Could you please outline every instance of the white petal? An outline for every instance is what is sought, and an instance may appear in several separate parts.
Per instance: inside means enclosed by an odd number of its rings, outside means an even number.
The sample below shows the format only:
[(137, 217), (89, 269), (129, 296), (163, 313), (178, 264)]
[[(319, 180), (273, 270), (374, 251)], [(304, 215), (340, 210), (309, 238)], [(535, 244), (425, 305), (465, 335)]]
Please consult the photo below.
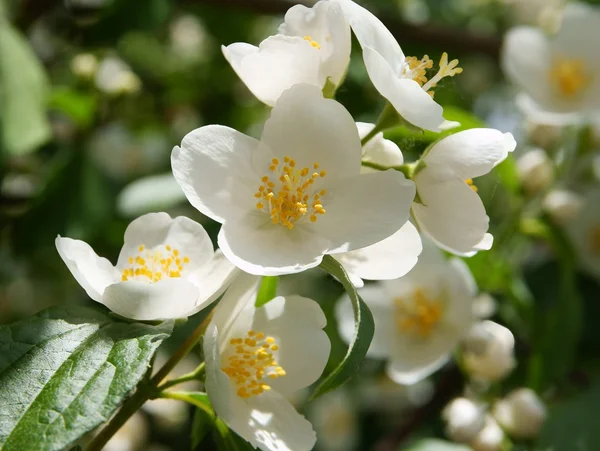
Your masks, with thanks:
[(592, 57), (597, 51), (596, 43), (600, 40), (600, 12), (593, 6), (580, 3), (573, 3), (568, 5), (564, 8), (561, 26), (551, 42), (553, 50), (559, 54), (573, 58), (581, 59), (591, 66), (592, 73), (596, 73), (599, 68), (599, 64), (596, 58)]
[(333, 255), (336, 259), (342, 263), (347, 272), (363, 279), (374, 280), (396, 279), (404, 275), (414, 267), (422, 250), (421, 238), (418, 231), (412, 223), (406, 222), (401, 229), (389, 237), (373, 245), (350, 252)]
[(152, 211), (163, 210), (184, 202), (186, 197), (171, 171), (165, 174), (155, 175), (141, 178), (127, 185), (119, 194), (117, 200), (117, 209), (121, 215), (132, 217)]
[[(319, 171), (324, 170), (328, 173), (323, 179), (326, 183), (360, 173), (361, 146), (357, 128), (349, 112), (339, 103), (331, 99), (325, 99), (319, 89), (309, 85), (296, 85), (284, 93), (272, 111), (270, 118), (266, 121), (260, 143), (268, 147), (274, 156), (280, 159), (288, 155), (297, 162), (296, 168), (308, 167), (312, 172), (314, 163), (320, 164)], [(268, 172), (268, 164), (264, 169)]]
[(461, 260), (457, 258), (451, 258), (446, 266), (447, 270), (446, 281), (446, 293), (450, 298), (443, 316), (443, 321), (447, 327), (452, 327), (462, 338), (474, 323), (473, 306), (477, 289), (476, 283), (466, 264)]
[[(377, 134), (363, 146), (363, 160), (372, 162), (386, 166), (397, 166), (403, 164), (403, 156), (401, 151), (397, 145), (392, 141), (384, 138), (382, 132)], [(365, 137), (374, 127), (376, 125), (368, 123), (358, 122), (356, 124), (358, 128), (361, 139)], [(363, 171), (370, 168), (363, 168)]]
[(168, 245), (180, 252), (181, 257), (189, 257), (189, 262), (181, 273), (184, 278), (191, 272), (202, 267), (210, 262), (214, 254), (213, 246), (209, 236), (201, 225), (186, 217), (177, 217), (172, 219), (167, 213), (149, 213), (138, 218), (130, 223), (125, 232), (124, 239), (124, 244), (118, 259), (117, 268), (121, 270), (128, 266), (128, 258), (137, 256), (139, 246), (144, 245), (148, 250), (160, 245)]
[(102, 298), (102, 303), (116, 313), (127, 318), (146, 321), (187, 317), (195, 312), (198, 296), (198, 288), (190, 282), (181, 278), (167, 278), (152, 284), (133, 280), (117, 283), (107, 287)]
[(88, 244), (82, 241), (57, 236), (55, 243), (58, 252), (61, 257), (76, 280), (84, 289), (90, 298), (98, 302), (102, 302), (102, 295), (106, 287), (120, 280), (120, 274), (107, 259), (99, 257)]
[(323, 205), (326, 211), (312, 226), (316, 233), (330, 241), (330, 253), (344, 252), (365, 247), (378, 242), (392, 235), (402, 227), (408, 219), (409, 208), (415, 194), (415, 187), (412, 181), (406, 179), (402, 173), (394, 170), (389, 170), (377, 173), (363, 174), (356, 177), (349, 177), (332, 186), (327, 185), (327, 193), (323, 200)]
[(258, 141), (230, 128), (216, 125), (210, 125), (194, 130), (185, 136), (180, 147), (175, 147), (172, 152), (171, 161), (174, 175), (192, 205), (206, 215), (219, 222), (229, 218), (243, 215), (247, 209), (254, 206), (252, 195), (260, 183), (260, 178), (252, 168), (252, 159), (258, 145)]
[(202, 268), (188, 276), (187, 280), (196, 285), (199, 291), (195, 307), (192, 314), (197, 312), (209, 305), (221, 295), (229, 286), (234, 279), (239, 275), (239, 271), (236, 266), (227, 259), (220, 250), (216, 251), (212, 260)]
[(394, 73), (400, 74), (405, 62), (405, 57), (398, 43), (392, 34), (378, 18), (369, 11), (350, 0), (338, 0), (343, 12), (359, 42), (363, 50), (367, 47), (378, 53), (390, 67)]
[(541, 30), (531, 27), (515, 27), (508, 31), (505, 36), (502, 54), (502, 64), (504, 71), (511, 80), (532, 97), (536, 101), (542, 104), (552, 103), (552, 94), (549, 82), (549, 73), (552, 57), (548, 43), (548, 39)]
[(331, 345), (327, 335), (323, 330), (326, 324), (326, 318), (319, 305), (314, 300), (295, 295), (286, 297), (277, 297), (261, 308), (255, 310), (252, 326), (253, 330), (262, 332), (274, 338), (279, 348), (276, 359), (279, 364), (286, 372), (286, 376), (268, 381), (272, 389), (284, 395), (293, 393), (308, 386), (314, 382), (321, 376), (329, 357)]
[(516, 97), (515, 102), (520, 112), (533, 124), (540, 124), (556, 126), (560, 127), (571, 124), (576, 124), (585, 121), (585, 115), (583, 111), (575, 111), (562, 113), (545, 111), (541, 105), (537, 103), (525, 93), (519, 93)]
[(441, 247), (447, 251), (460, 254), (475, 251), (476, 247), (485, 237), (488, 227), (489, 220), (482, 202), (478, 195), (462, 180), (451, 173), (443, 171), (437, 168), (425, 167), (415, 178), (422, 204), (413, 203), (412, 210), (419, 227), (424, 232)]
[(291, 231), (280, 224), (272, 224), (267, 214), (260, 212), (253, 212), (238, 221), (230, 221), (223, 224), (218, 237), (219, 246), (227, 258), (245, 272), (258, 275), (280, 275), (300, 272), (319, 265), (328, 247), (329, 243), (313, 233), (311, 225), (307, 223), (296, 225)]
[(284, 91), (296, 84), (304, 83), (313, 85), (321, 89), (326, 80), (319, 80), (319, 66), (320, 60), (318, 50), (314, 48), (305, 40), (300, 37), (293, 37), (277, 35), (266, 39), (252, 52), (248, 44), (236, 43), (222, 49), (225, 56), (241, 79), (258, 99), (269, 106), (273, 106)]
[(516, 147), (516, 142), (511, 133), (503, 133), (494, 129), (479, 128), (462, 131), (446, 137), (434, 144), (423, 159), (428, 166), (437, 165), (449, 167), (462, 179), (474, 178), (489, 173), (492, 168), (504, 160)]
[(422, 362), (420, 361), (413, 362), (413, 361), (398, 359), (400, 360), (390, 360), (386, 368), (387, 375), (396, 383), (406, 385), (411, 385), (415, 384), (429, 376), (442, 367), (449, 359), (450, 355), (446, 353), (434, 360)]
[[(373, 358), (387, 358), (390, 354), (396, 333), (394, 321), (394, 304), (388, 293), (378, 284), (370, 284), (359, 290), (360, 296), (368, 306), (373, 316), (375, 324), (375, 329), (374, 336), (368, 351), (367, 356)], [(355, 322), (351, 302), (348, 295), (344, 294), (337, 302), (335, 308), (336, 319), (338, 323), (338, 330), (342, 338), (346, 343), (350, 343), (354, 336), (355, 330)]]
[(422, 129), (439, 132), (445, 121), (442, 116), (443, 108), (413, 80), (399, 77), (399, 72), (393, 69), (384, 59), (381, 55), (369, 47), (364, 47), (363, 52), (364, 62), (371, 81), (380, 94), (388, 100), (402, 117), (412, 124)]

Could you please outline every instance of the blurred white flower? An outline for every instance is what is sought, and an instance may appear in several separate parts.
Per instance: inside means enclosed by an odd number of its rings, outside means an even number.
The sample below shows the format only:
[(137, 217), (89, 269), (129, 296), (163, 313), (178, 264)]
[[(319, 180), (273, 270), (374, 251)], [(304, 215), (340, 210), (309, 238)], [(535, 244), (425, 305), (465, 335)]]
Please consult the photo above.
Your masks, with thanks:
[(298, 296), (278, 297), (258, 309), (254, 305), (260, 277), (243, 274), (238, 277), (217, 306), (204, 338), (203, 348), (206, 361), (206, 390), (216, 414), (233, 430), (253, 446), (265, 451), (307, 451), (312, 449), (317, 440), (311, 424), (299, 414), (285, 397), (315, 382), (321, 374), (329, 358), (330, 342), (323, 329), (326, 324), (325, 316), (317, 303), (312, 300)]
[(442, 411), (442, 417), (446, 422), (445, 433), (451, 440), (462, 443), (467, 443), (471, 441), (481, 432), (485, 425), (486, 410), (485, 407), (467, 398), (460, 397), (452, 400)]
[(515, 438), (523, 439), (536, 438), (547, 416), (547, 410), (544, 404), (534, 391), (528, 388), (521, 388), (511, 392), (503, 399), (495, 403), (493, 409), (493, 414), (495, 418), (508, 434)]
[(424, 405), (430, 400), (434, 393), (434, 387), (431, 381), (427, 379), (423, 379), (414, 384), (408, 385), (399, 384), (393, 381), (386, 376), (378, 376), (371, 378), (361, 378), (361, 384), (358, 391), (360, 396), (360, 405), (361, 409), (378, 413), (397, 414), (413, 410), (417, 407)]
[(392, 170), (370, 174), (360, 174), (361, 145), (356, 126), (346, 109), (334, 100), (324, 99), (319, 88), (307, 85), (296, 85), (282, 95), (265, 124), (260, 141), (223, 126), (206, 126), (193, 131), (184, 138), (180, 147), (175, 147), (172, 154), (173, 172), (191, 204), (204, 214), (223, 224), (218, 239), (220, 247), (228, 259), (246, 272), (261, 275), (279, 275), (299, 272), (318, 265), (324, 254), (335, 254), (365, 247), (383, 240), (397, 231), (407, 222), (409, 206), (414, 196), (414, 184), (397, 171)]
[(164, 174), (150, 176), (141, 178), (127, 185), (119, 194), (117, 198), (117, 209), (120, 214), (127, 217), (136, 216), (153, 211), (164, 210), (185, 201), (186, 197), (181, 188), (173, 176), (172, 172)]
[(489, 220), (482, 202), (473, 183), (473, 178), (487, 174), (498, 164), (503, 161), (517, 145), (511, 133), (503, 133), (497, 130), (480, 128), (463, 131), (446, 137), (432, 145), (420, 160), (414, 179), (417, 189), (417, 198), (412, 206), (412, 213), (420, 230), (445, 250), (461, 256), (470, 256), (480, 250), (486, 250), (491, 248), (493, 241), (492, 235), (487, 233)]
[(572, 191), (564, 189), (553, 189), (545, 196), (542, 202), (542, 208), (552, 219), (556, 223), (564, 225), (573, 220), (580, 214), (584, 201), (580, 195)]
[[(472, 306), (475, 288), (473, 279), (465, 264), (459, 259), (446, 260), (440, 251), (431, 243), (426, 241), (417, 265), (403, 277), (366, 286), (358, 291), (370, 308), (375, 321), (375, 334), (367, 356), (388, 360), (386, 371), (390, 378), (399, 384), (413, 384), (428, 376), (442, 366), (449, 358), (452, 351), (469, 329), (473, 321)], [(335, 307), (341, 337), (348, 343), (354, 334), (354, 321), (350, 302), (345, 294)]]
[(202, 61), (208, 59), (209, 42), (210, 38), (201, 21), (195, 16), (190, 14), (186, 14), (174, 20), (170, 26), (170, 38), (171, 48), (174, 54), (188, 61)]
[(536, 193), (546, 188), (552, 183), (554, 176), (554, 164), (543, 149), (537, 148), (528, 151), (519, 156), (516, 161), (518, 174), (521, 182), (525, 190), (532, 194)]
[(79, 77), (87, 79), (93, 78), (97, 71), (99, 66), (96, 56), (90, 53), (82, 53), (77, 55), (72, 59), (71, 64), (71, 69), (73, 73)]
[(224, 258), (219, 251), (215, 252), (209, 236), (201, 225), (185, 217), (171, 218), (167, 213), (151, 213), (135, 219), (125, 231), (124, 244), (115, 267), (107, 259), (99, 257), (88, 244), (82, 241), (58, 236), (55, 243), (61, 257), (77, 281), (92, 299), (103, 304), (119, 315), (138, 320), (151, 320), (187, 317), (206, 307), (224, 291), (237, 272), (234, 266)]
[(312, 423), (317, 434), (318, 440), (317, 448), (321, 451), (352, 451), (358, 449), (360, 437), (359, 428), (359, 418), (356, 411), (356, 405), (346, 389), (341, 388), (320, 397), (310, 403), (307, 412), (307, 417)]
[(144, 448), (149, 438), (149, 427), (146, 419), (143, 414), (137, 412), (127, 420), (127, 421), (112, 437), (105, 445), (103, 448), (104, 451), (137, 451)]
[(485, 421), (485, 426), (479, 433), (470, 443), (470, 445), (473, 449), (473, 451), (502, 451), (503, 449), (504, 433), (500, 427), (491, 415), (487, 415)]
[(596, 44), (600, 39), (600, 12), (594, 7), (580, 3), (572, 3), (566, 6), (560, 28), (554, 36), (549, 37), (540, 29), (532, 27), (516, 27), (509, 31), (505, 37), (502, 62), (505, 73), (523, 92), (518, 100), (520, 105), (526, 114), (532, 116), (537, 122), (561, 124), (580, 120), (589, 113), (600, 109), (600, 77), (596, 76), (600, 69), (600, 62), (596, 57)]
[(473, 308), (473, 313), (476, 319), (486, 319), (492, 317), (496, 313), (497, 309), (497, 302), (495, 298), (488, 293), (481, 293), (474, 299)]
[(141, 82), (135, 73), (133, 73), (129, 65), (119, 58), (114, 56), (108, 56), (101, 61), (95, 76), (95, 82), (98, 89), (104, 93), (113, 95), (137, 93), (141, 88)]
[(504, 378), (512, 371), (516, 364), (514, 356), (514, 337), (510, 330), (492, 321), (486, 320), (474, 325), (468, 333), (464, 340), (463, 359), (464, 368), (470, 375), (473, 379), (489, 382), (497, 381)]
[(434, 88), (444, 77), (451, 77), (462, 72), (457, 60), (448, 61), (448, 55), (444, 52), (439, 63), (439, 70), (432, 76), (427, 73), (435, 64), (427, 55), (420, 59), (413, 57), (406, 57), (393, 35), (377, 17), (367, 10), (350, 0), (332, 0), (340, 4), (347, 19), (362, 48), (365, 67), (372, 82), (381, 95), (387, 99), (400, 115), (407, 121), (420, 128), (437, 132), (441, 131), (444, 122), (442, 107), (433, 100)]
[(279, 34), (266, 38), (258, 47), (245, 43), (235, 43), (222, 48), (225, 57), (241, 79), (258, 99), (268, 105), (273, 106), (284, 91), (296, 84), (310, 84), (323, 90), (328, 80), (335, 86), (339, 85), (344, 78), (350, 58), (351, 39), (349, 27), (340, 11), (339, 5), (332, 1), (323, 0), (318, 2), (311, 8), (301, 5), (292, 6), (286, 14), (284, 23), (279, 27)]

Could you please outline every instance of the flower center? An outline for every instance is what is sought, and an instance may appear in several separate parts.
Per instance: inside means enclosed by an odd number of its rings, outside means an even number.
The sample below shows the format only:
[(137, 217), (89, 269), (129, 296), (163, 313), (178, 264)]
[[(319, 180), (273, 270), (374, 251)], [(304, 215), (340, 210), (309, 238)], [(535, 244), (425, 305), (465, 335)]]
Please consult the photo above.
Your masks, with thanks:
[(428, 80), (427, 71), (433, 68), (433, 62), (426, 54), (420, 60), (415, 57), (410, 56), (405, 59), (406, 64), (403, 75), (414, 80), (432, 97), (435, 95), (433, 90), (442, 79), (446, 77), (453, 77), (454, 75), (462, 73), (463, 69), (458, 66), (459, 62), (458, 58), (448, 62), (448, 55), (445, 51), (440, 59), (438, 72)]
[(581, 60), (576, 58), (569, 58), (557, 57), (554, 62), (549, 72), (550, 81), (562, 96), (567, 97), (572, 97), (580, 93), (590, 84), (591, 78), (587, 72), (585, 63)]
[(465, 182), (473, 191), (477, 193), (478, 191), (478, 189), (476, 185), (474, 185), (474, 183), (472, 179), (470, 178), (471, 179), (466, 179)]
[(269, 167), (271, 174), (262, 177), (260, 186), (254, 196), (259, 201), (255, 204), (257, 209), (269, 213), (271, 220), (273, 224), (280, 224), (291, 230), (297, 221), (307, 215), (311, 222), (316, 222), (319, 215), (323, 215), (327, 211), (323, 208), (321, 197), (326, 195), (325, 189), (313, 193), (315, 180), (326, 176), (326, 171), (322, 170), (318, 172), (319, 164), (315, 162), (312, 169), (307, 168), (297, 169), (295, 160), (285, 156), (282, 165), (277, 158), (273, 158)]
[(591, 228), (588, 235), (589, 245), (591, 251), (596, 256), (600, 255), (600, 224), (597, 224)]
[(311, 46), (317, 49), (321, 49), (321, 46), (317, 41), (313, 40), (311, 36), (307, 35), (303, 37), (303, 39), (309, 42)]
[(396, 306), (395, 320), (398, 331), (416, 336), (420, 338), (428, 338), (434, 327), (440, 320), (442, 316), (442, 309), (440, 299), (432, 299), (427, 296), (422, 289), (419, 288), (414, 291), (413, 296), (407, 299), (403, 298), (399, 298), (395, 299), (395, 308)]
[(276, 361), (273, 353), (279, 349), (275, 339), (262, 333), (249, 330), (244, 338), (231, 338), (229, 344), (233, 349), (233, 354), (228, 357), (225, 364), (221, 368), (223, 372), (229, 376), (236, 386), (238, 395), (242, 398), (249, 398), (260, 394), (272, 388), (263, 381), (267, 378), (274, 379), (287, 375), (285, 371)]
[(180, 278), (185, 265), (189, 264), (190, 260), (187, 256), (181, 258), (179, 250), (168, 245), (161, 245), (151, 250), (147, 250), (144, 245), (140, 245), (136, 254), (128, 258), (128, 262), (129, 266), (122, 270), (121, 281), (133, 280), (144, 281), (151, 283), (159, 282), (163, 277)]

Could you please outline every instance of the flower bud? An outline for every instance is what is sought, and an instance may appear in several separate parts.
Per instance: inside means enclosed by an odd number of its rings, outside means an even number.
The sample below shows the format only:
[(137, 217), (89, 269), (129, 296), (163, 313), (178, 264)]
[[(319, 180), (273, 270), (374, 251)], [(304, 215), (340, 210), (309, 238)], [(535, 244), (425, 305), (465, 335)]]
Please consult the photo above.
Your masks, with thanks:
[(72, 60), (71, 63), (71, 69), (73, 73), (79, 77), (83, 78), (88, 79), (92, 78), (96, 73), (98, 69), (98, 61), (96, 57), (92, 54), (88, 53), (77, 54)]
[(561, 224), (565, 224), (577, 216), (581, 210), (584, 202), (582, 198), (577, 194), (571, 191), (562, 189), (556, 189), (548, 193), (545, 197), (542, 203), (542, 207), (546, 213), (550, 215), (554, 222)]
[(470, 445), (474, 451), (501, 451), (504, 438), (504, 433), (498, 424), (491, 415), (487, 415), (485, 419), (485, 426), (470, 443)]
[(496, 313), (497, 309), (497, 301), (488, 293), (481, 293), (473, 300), (473, 304), (472, 308), (474, 317), (482, 320), (487, 319), (491, 317)]
[(547, 187), (552, 183), (554, 170), (552, 162), (549, 158), (544, 150), (538, 148), (529, 151), (520, 156), (517, 160), (517, 170), (522, 184), (526, 191), (530, 193), (535, 193)]
[(518, 439), (534, 438), (537, 436), (542, 426), (547, 414), (546, 408), (541, 400), (533, 390), (526, 388), (520, 388), (512, 392), (505, 398), (499, 401), (494, 405), (493, 414), (497, 421), (506, 431), (510, 435)]
[(446, 406), (442, 412), (442, 416), (446, 423), (445, 434), (452, 440), (456, 442), (467, 443), (473, 440), (485, 426), (485, 412), (483, 407), (468, 399), (460, 397), (453, 400)]
[(514, 337), (510, 330), (492, 321), (487, 320), (476, 324), (469, 332), (464, 342), (463, 364), (465, 368), (470, 374), (475, 379), (491, 382), (500, 380), (509, 374), (516, 364), (514, 357)]
[(131, 94), (139, 92), (141, 88), (141, 82), (137, 75), (131, 71), (131, 68), (120, 58), (110, 56), (103, 59), (99, 66), (95, 76), (95, 82), (98, 89), (103, 92), (110, 95)]

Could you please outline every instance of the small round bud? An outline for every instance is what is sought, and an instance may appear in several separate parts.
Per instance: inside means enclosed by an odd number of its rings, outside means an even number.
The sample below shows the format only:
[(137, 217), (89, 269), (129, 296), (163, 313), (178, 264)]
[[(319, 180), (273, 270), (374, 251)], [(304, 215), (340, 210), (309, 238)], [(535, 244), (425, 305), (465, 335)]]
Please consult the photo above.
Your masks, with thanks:
[(504, 432), (491, 415), (487, 415), (485, 419), (485, 425), (479, 433), (470, 443), (470, 445), (474, 451), (501, 451), (504, 438)]
[(526, 388), (520, 388), (512, 392), (505, 398), (499, 401), (494, 405), (493, 414), (496, 419), (509, 435), (520, 439), (531, 438), (535, 438), (538, 434), (542, 426), (547, 414), (546, 408), (541, 400), (533, 390)]
[(545, 197), (542, 203), (542, 207), (547, 214), (549, 214), (553, 221), (559, 224), (564, 224), (570, 221), (578, 215), (584, 203), (583, 199), (577, 194), (571, 191), (562, 189), (556, 189), (548, 193)]
[(95, 77), (95, 82), (98, 89), (103, 92), (111, 95), (130, 94), (137, 93), (141, 88), (141, 82), (137, 76), (124, 61), (116, 57), (110, 56), (102, 60)]
[(486, 320), (474, 325), (469, 332), (463, 343), (463, 359), (464, 367), (474, 379), (491, 382), (500, 380), (509, 374), (516, 364), (514, 356), (514, 337), (510, 330), (492, 321)]
[(472, 309), (474, 317), (480, 319), (486, 319), (492, 317), (496, 313), (497, 307), (497, 301), (488, 293), (481, 293), (473, 300), (473, 304)]
[(526, 191), (530, 193), (535, 193), (547, 187), (553, 182), (554, 172), (553, 164), (544, 150), (538, 148), (529, 151), (520, 156), (517, 160), (517, 170), (522, 184)]
[(88, 53), (77, 54), (72, 60), (71, 63), (71, 69), (73, 73), (79, 77), (87, 79), (91, 79), (96, 73), (98, 69), (98, 61), (96, 57), (92, 54)]
[(446, 423), (445, 434), (452, 440), (456, 442), (465, 443), (472, 441), (485, 426), (485, 411), (483, 407), (468, 399), (460, 397), (453, 400), (446, 406), (442, 412), (442, 417)]

